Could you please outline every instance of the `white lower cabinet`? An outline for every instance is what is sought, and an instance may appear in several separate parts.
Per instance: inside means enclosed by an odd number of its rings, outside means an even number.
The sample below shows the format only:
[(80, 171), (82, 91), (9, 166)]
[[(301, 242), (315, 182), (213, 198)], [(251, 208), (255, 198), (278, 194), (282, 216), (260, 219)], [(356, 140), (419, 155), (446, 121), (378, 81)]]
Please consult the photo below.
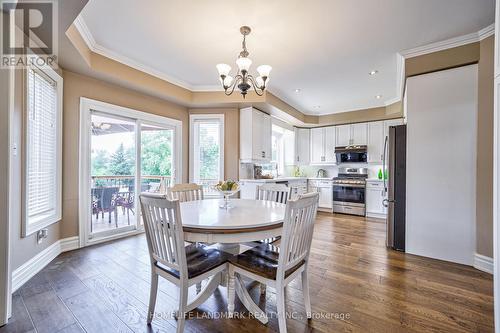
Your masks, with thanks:
[(308, 188), (308, 192), (319, 192), (318, 210), (324, 211), (331, 212), (333, 207), (333, 185), (332, 181), (314, 180), (309, 180)]
[(299, 195), (307, 193), (308, 188), (307, 187), (307, 179), (300, 179), (298, 180), (288, 180), (288, 187), (291, 188), (291, 198), (294, 199)]
[(369, 217), (381, 218), (385, 218), (387, 214), (387, 208), (383, 206), (383, 201), (385, 197), (385, 194), (383, 181), (372, 181), (368, 180), (366, 186), (366, 216)]

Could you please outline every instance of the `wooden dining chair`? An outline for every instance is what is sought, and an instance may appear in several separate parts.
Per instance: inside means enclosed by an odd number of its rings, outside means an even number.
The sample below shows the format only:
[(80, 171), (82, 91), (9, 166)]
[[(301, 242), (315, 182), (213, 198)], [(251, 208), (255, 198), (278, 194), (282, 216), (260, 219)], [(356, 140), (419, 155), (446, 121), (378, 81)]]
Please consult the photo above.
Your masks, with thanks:
[(192, 183), (188, 183), (186, 184), (177, 184), (172, 187), (168, 188), (167, 193), (170, 199), (177, 199), (181, 202), (191, 201), (198, 200), (203, 200), (204, 198), (203, 187), (200, 185)]
[[(184, 184), (176, 184), (172, 187), (168, 188), (167, 192), (168, 196), (171, 200), (176, 199), (182, 202), (192, 201), (199, 200), (203, 200), (204, 196), (203, 187), (200, 185), (193, 183), (188, 183)], [(200, 281), (196, 286), (196, 292), (200, 293), (202, 285)]]
[[(285, 294), (285, 287), (300, 274), (302, 278), (302, 289), (307, 317), (311, 319), (311, 307), (309, 294), (308, 275), (307, 267), (313, 234), (313, 230), (318, 206), (319, 193), (309, 193), (301, 196), (296, 200), (288, 200), (283, 225), (282, 239), (279, 250), (271, 244), (264, 243), (230, 259), (228, 289), (228, 310), (230, 317), (234, 311), (235, 289), (244, 304), (246, 299), (251, 299), (241, 277), (243, 276), (275, 288), (276, 292), (277, 309), (280, 333), (286, 333)], [(258, 318), (262, 322), (267, 324), (267, 318)]]
[(220, 282), (220, 275), (227, 267), (228, 255), (215, 249), (207, 247), (202, 244), (191, 244), (185, 247), (179, 200), (170, 200), (164, 195), (141, 193), (140, 198), (141, 207), (151, 264), (151, 284), (147, 323), (150, 324), (154, 316), (159, 276), (166, 279), (179, 287), (180, 292), (179, 301), (179, 307), (177, 313), (177, 332), (183, 332), (185, 321), (185, 314), (204, 302), (211, 295), (204, 292), (198, 294), (194, 300), (188, 305), (188, 288), (209, 277), (209, 281), (203, 291), (211, 289)]
[(265, 184), (257, 186), (256, 189), (255, 200), (266, 200), (286, 204), (290, 196), (290, 188), (283, 184), (274, 184)]

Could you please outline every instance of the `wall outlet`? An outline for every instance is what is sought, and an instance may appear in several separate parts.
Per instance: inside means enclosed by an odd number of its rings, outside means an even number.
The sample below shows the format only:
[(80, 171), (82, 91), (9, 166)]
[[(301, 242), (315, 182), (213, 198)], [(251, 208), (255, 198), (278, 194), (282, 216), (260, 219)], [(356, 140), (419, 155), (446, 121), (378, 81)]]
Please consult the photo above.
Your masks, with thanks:
[(37, 243), (40, 244), (42, 243), (43, 239), (48, 237), (48, 229), (44, 228), (46, 229), (42, 229), (37, 232)]

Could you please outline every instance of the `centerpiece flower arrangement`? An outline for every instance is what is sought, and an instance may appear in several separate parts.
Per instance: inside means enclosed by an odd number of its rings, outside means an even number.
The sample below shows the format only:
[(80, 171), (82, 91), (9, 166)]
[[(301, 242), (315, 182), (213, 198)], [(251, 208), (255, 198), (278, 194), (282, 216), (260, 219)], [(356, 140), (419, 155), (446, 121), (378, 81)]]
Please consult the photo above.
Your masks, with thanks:
[(229, 200), (229, 198), (240, 190), (240, 187), (238, 183), (232, 180), (229, 180), (225, 181), (219, 181), (219, 183), (214, 186), (215, 190), (223, 194), (224, 198), (224, 204), (219, 208), (223, 208), (226, 209), (230, 207)]

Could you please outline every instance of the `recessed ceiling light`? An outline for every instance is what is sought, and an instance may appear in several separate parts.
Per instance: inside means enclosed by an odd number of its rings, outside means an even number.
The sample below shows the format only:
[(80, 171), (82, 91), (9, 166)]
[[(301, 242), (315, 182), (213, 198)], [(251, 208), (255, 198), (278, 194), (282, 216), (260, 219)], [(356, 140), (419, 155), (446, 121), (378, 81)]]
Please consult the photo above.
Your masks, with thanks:
[(376, 95), (375, 98), (377, 99), (381, 99), (382, 97), (382, 95)]
[(314, 105), (313, 108), (315, 109), (319, 109), (322, 107), (319, 105)]
[(369, 75), (374, 75), (378, 73), (378, 70), (373, 70), (369, 72)]
[(295, 89), (296, 94), (297, 93), (301, 92), (301, 89), (297, 88), (298, 89)]

